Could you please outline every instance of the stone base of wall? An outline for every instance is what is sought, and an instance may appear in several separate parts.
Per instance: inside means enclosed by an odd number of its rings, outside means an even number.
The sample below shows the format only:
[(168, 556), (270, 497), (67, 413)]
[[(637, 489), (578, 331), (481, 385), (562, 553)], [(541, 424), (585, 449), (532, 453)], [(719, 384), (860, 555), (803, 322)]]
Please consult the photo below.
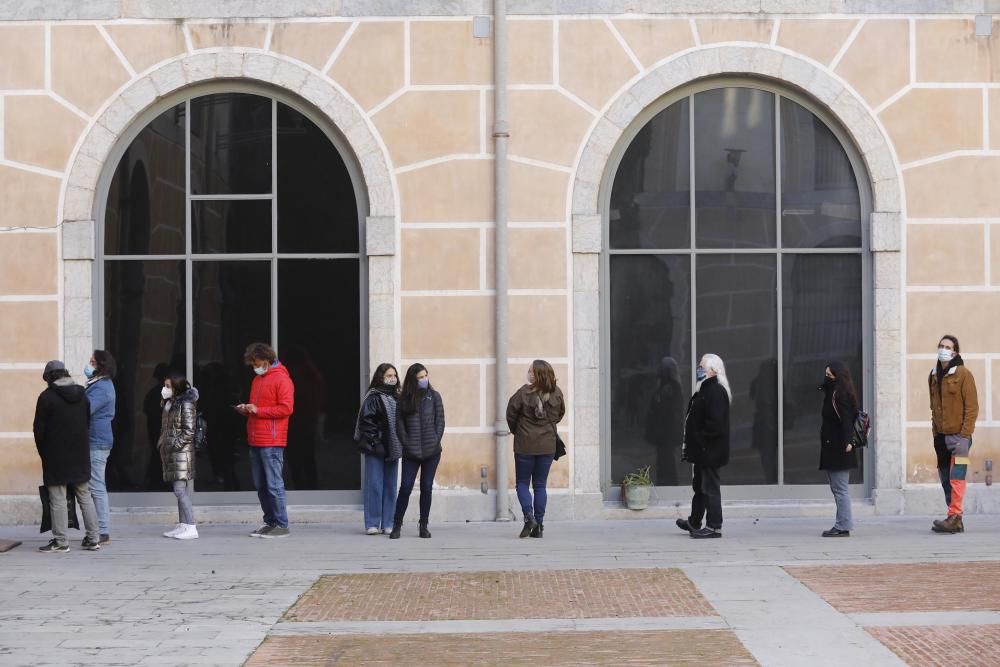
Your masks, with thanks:
[[(629, 510), (616, 502), (605, 502), (600, 494), (590, 493), (572, 494), (553, 490), (549, 496), (547, 519), (552, 521), (612, 519), (616, 520), (671, 519), (689, 514), (689, 505), (662, 504), (640, 511)], [(874, 500), (855, 500), (853, 509), (856, 517), (883, 515), (937, 516), (945, 514), (942, 490), (936, 484), (874, 493)], [(473, 492), (441, 491), (435, 493), (430, 523), (494, 521), (495, 493), (484, 494)], [(734, 501), (723, 503), (726, 518), (793, 518), (834, 516), (835, 508), (832, 501)], [(292, 523), (363, 523), (361, 505), (291, 505), (288, 510)], [(0, 525), (30, 525), (39, 523), (42, 508), (37, 497), (29, 495), (0, 496)], [(255, 503), (222, 506), (196, 505), (198, 522), (226, 524), (257, 524), (260, 520), (260, 509)], [(176, 509), (172, 504), (156, 507), (112, 508), (112, 522), (140, 525), (168, 525), (176, 522)], [(967, 514), (1000, 514), (1000, 490), (973, 483), (966, 494), (965, 509)], [(414, 490), (406, 517), (407, 523), (417, 522), (419, 492)], [(510, 491), (511, 523), (521, 522), (521, 512), (514, 492)]]
[[(909, 487), (898, 492), (902, 496), (903, 513), (907, 515), (946, 515), (946, 510), (943, 491), (939, 485), (923, 485)], [(1000, 487), (996, 488), (979, 483), (969, 485), (964, 501), (964, 514), (1000, 514)]]

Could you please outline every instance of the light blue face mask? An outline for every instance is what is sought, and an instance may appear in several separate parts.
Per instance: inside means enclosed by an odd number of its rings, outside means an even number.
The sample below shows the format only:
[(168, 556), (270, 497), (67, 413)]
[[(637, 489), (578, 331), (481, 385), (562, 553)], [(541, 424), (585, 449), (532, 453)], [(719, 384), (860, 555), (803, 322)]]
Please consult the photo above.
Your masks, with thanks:
[(84, 369), (84, 374), (88, 379), (93, 377), (96, 373), (96, 369), (91, 365), (88, 364)]
[(427, 389), (429, 386), (429, 378), (426, 377), (417, 379), (419, 389)]
[(707, 376), (705, 369), (700, 366), (696, 368), (696, 380), (700, 382), (704, 380)]

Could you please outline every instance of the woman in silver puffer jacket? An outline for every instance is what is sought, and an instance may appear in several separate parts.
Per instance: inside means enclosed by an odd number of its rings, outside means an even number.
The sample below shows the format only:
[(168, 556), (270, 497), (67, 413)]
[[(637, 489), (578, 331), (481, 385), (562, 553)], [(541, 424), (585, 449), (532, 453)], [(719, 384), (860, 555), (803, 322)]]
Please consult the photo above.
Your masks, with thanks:
[(162, 465), (164, 481), (171, 483), (178, 502), (179, 522), (173, 529), (164, 533), (165, 537), (184, 540), (197, 538), (198, 534), (194, 518), (190, 492), (195, 476), (195, 437), (197, 421), (197, 408), (198, 392), (182, 374), (174, 373), (167, 378), (161, 391), (163, 410), (161, 420), (161, 434), (157, 443)]

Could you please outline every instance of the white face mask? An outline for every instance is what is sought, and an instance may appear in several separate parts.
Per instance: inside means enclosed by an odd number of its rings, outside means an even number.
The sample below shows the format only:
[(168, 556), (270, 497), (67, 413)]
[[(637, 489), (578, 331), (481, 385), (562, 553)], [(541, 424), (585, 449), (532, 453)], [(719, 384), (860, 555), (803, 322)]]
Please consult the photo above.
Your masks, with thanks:
[(260, 376), (264, 375), (267, 371), (268, 370), (267, 366), (262, 366), (258, 367), (254, 366), (254, 371), (256, 375)]
[(388, 386), (396, 386), (398, 381), (399, 380), (395, 377), (387, 377), (389, 378), (384, 378), (384, 384)]
[(168, 387), (163, 387), (161, 390), (161, 395), (164, 400), (169, 400), (173, 395), (173, 390)]
[(954, 354), (953, 350), (948, 349), (943, 347), (938, 347), (938, 359), (943, 363), (947, 363), (952, 359)]

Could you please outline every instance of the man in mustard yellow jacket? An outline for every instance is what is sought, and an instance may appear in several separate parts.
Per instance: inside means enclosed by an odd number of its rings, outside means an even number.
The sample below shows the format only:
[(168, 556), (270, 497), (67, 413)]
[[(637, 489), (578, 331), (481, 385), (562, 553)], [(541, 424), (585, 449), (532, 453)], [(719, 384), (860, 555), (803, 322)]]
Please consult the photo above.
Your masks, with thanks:
[(938, 348), (938, 360), (928, 379), (934, 441), (938, 470), (948, 508), (947, 519), (935, 520), (932, 528), (933, 532), (950, 534), (964, 532), (963, 518), (963, 500), (966, 488), (966, 478), (973, 432), (979, 409), (975, 381), (971, 372), (966, 368), (960, 355), (959, 341), (954, 336), (946, 335), (940, 340)]

